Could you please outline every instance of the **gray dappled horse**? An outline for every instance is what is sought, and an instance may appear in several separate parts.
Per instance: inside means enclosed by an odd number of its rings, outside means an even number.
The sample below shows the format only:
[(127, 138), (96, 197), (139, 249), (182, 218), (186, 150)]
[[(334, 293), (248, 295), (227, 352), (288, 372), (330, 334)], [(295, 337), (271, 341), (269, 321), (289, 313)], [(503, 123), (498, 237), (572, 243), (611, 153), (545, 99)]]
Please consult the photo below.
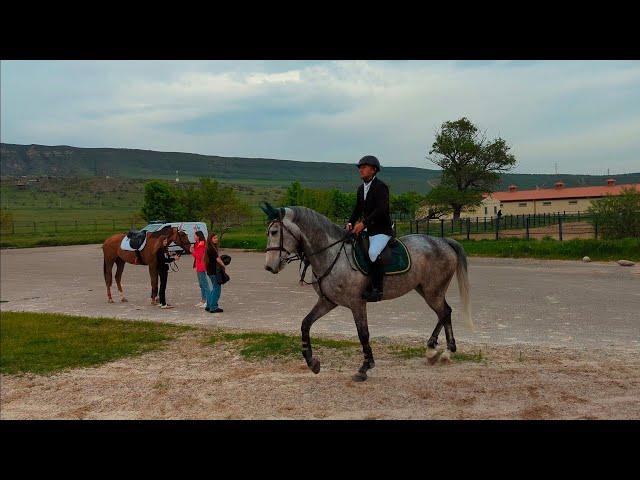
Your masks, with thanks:
[[(367, 379), (367, 371), (375, 365), (369, 341), (366, 302), (362, 297), (370, 279), (353, 267), (352, 248), (347, 232), (319, 213), (304, 207), (289, 207), (276, 209), (267, 203), (263, 209), (271, 221), (267, 229), (266, 270), (276, 274), (292, 260), (306, 260), (311, 265), (314, 279), (313, 286), (320, 298), (301, 323), (302, 353), (310, 369), (317, 374), (320, 370), (320, 361), (311, 354), (310, 329), (314, 322), (339, 305), (348, 308), (352, 311), (364, 355), (364, 362), (353, 379), (360, 382)], [(469, 290), (466, 255), (463, 248), (457, 241), (447, 238), (437, 238), (421, 234), (414, 234), (400, 237), (411, 257), (411, 268), (405, 273), (384, 277), (382, 301), (397, 298), (413, 290), (417, 291), (437, 314), (438, 322), (427, 344), (427, 359), (434, 364), (439, 354), (436, 348), (439, 333), (444, 326), (448, 348), (440, 356), (441, 361), (448, 361), (452, 352), (457, 351), (451, 323), (451, 308), (445, 300), (445, 295), (454, 273), (457, 273), (463, 316), (468, 325), (473, 328), (470, 311)]]

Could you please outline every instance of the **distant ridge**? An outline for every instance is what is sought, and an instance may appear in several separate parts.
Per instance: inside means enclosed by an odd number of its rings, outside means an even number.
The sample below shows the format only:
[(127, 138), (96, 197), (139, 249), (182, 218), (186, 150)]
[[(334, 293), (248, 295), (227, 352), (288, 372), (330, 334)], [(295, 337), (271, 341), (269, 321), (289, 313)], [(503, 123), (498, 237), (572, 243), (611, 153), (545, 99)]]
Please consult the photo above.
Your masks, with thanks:
[[(360, 180), (354, 164), (323, 162), (308, 162), (261, 158), (225, 157), (187, 153), (117, 148), (83, 148), (67, 146), (24, 145), (0, 143), (0, 172), (2, 176), (45, 175), (68, 177), (87, 176), (115, 176), (133, 178), (174, 178), (178, 169), (181, 180), (191, 180), (201, 177), (212, 177), (223, 181), (241, 183), (259, 183), (265, 185), (286, 185), (297, 180), (304, 186), (318, 188), (337, 188), (351, 192)], [(440, 178), (440, 170), (412, 167), (387, 167), (383, 167), (381, 176), (390, 186), (394, 194), (409, 191), (427, 192)], [(505, 174), (502, 179), (500, 190), (513, 183), (521, 189), (551, 187), (559, 177), (569, 186), (602, 185), (608, 176), (579, 175), (519, 174)], [(619, 183), (640, 183), (640, 172), (628, 174), (609, 176)]]

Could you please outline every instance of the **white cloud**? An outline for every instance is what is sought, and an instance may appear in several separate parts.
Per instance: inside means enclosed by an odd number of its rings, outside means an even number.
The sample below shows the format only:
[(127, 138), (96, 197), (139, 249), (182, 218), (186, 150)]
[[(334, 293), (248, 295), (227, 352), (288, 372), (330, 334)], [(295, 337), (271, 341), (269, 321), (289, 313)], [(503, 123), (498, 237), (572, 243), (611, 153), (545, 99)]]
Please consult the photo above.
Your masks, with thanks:
[(640, 62), (581, 62), (489, 63), (361, 61), (312, 62), (50, 62), (46, 75), (32, 75), (30, 62), (2, 62), (2, 142), (66, 144), (176, 150), (219, 155), (276, 157), (301, 160), (350, 161), (364, 153), (374, 153), (389, 164), (433, 167), (423, 159), (441, 122), (467, 116), (492, 137), (499, 135), (508, 140), (521, 163), (517, 171), (534, 172), (559, 160), (569, 174), (600, 166), (603, 158), (615, 155), (615, 164), (630, 170), (639, 170), (638, 120), (640, 112)]

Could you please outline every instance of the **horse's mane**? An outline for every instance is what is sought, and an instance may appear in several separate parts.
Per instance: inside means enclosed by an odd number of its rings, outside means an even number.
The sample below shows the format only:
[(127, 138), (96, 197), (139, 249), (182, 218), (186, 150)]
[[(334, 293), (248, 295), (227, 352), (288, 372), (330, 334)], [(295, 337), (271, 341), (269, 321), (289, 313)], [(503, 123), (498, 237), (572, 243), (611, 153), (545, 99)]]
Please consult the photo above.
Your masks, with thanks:
[(166, 236), (170, 235), (172, 227), (168, 225), (157, 231), (150, 233), (150, 237), (155, 238), (157, 238), (161, 236)]
[(343, 229), (332, 222), (326, 216), (306, 207), (296, 206), (294, 207), (289, 207), (294, 213), (293, 222), (302, 226), (307, 230), (318, 230), (337, 238), (343, 237), (344, 233)]

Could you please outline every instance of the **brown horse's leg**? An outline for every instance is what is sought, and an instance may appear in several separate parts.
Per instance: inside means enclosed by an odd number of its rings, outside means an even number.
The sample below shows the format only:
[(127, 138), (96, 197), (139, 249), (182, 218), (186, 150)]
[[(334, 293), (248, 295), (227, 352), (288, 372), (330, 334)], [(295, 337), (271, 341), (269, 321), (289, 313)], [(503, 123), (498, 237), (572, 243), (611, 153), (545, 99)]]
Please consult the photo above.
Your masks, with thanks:
[(106, 255), (103, 261), (103, 270), (105, 281), (108, 299), (108, 303), (113, 303), (112, 294), (111, 296), (112, 275), (113, 261), (107, 261)]
[(122, 287), (121, 282), (122, 275), (124, 268), (126, 262), (122, 258), (117, 258), (115, 262), (117, 267), (115, 277), (116, 282), (119, 293), (121, 298), (121, 302), (128, 302), (124, 295)]
[(151, 292), (151, 304), (153, 305), (157, 304), (158, 288), (158, 275), (157, 270), (155, 264), (151, 265), (150, 263), (149, 267), (149, 271), (151, 282), (152, 289)]

